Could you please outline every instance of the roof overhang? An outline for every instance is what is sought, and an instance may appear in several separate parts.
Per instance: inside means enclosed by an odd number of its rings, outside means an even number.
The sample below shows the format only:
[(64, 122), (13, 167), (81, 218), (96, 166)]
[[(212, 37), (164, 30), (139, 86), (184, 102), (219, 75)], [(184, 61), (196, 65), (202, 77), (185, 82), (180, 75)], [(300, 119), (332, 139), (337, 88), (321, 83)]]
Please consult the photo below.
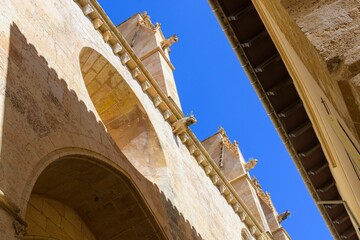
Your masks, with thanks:
[(333, 236), (337, 239), (358, 239), (346, 206), (340, 195), (333, 176), (329, 168), (327, 159), (315, 131), (292, 79), (278, 51), (251, 0), (208, 0), (211, 6), (235, 52), (251, 82), (296, 165), (311, 195), (315, 201)]

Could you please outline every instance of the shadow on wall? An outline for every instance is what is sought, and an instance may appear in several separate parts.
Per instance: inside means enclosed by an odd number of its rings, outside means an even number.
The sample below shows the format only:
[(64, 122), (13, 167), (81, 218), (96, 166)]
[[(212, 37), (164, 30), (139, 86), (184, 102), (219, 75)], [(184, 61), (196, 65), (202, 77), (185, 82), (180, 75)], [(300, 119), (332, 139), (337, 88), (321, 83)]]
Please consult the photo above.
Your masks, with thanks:
[(151, 181), (157, 183), (158, 179), (167, 180), (168, 176), (165, 158), (156, 133), (154, 128), (145, 110), (137, 97), (124, 79), (114, 67), (99, 53), (92, 48), (84, 47), (80, 54), (80, 65), (84, 81), (90, 97), (101, 119), (112, 138), (123, 153), (139, 172)]
[[(124, 208), (117, 209), (116, 216), (128, 215), (135, 218), (141, 216), (146, 220), (150, 219), (151, 227), (155, 231), (148, 234), (156, 233), (157, 237), (145, 239), (163, 239), (162, 233), (169, 239), (202, 239), (195, 230), (158, 188), (137, 171), (117, 147), (101, 123), (97, 122), (95, 115), (87, 109), (86, 105), (78, 99), (76, 92), (69, 90), (65, 80), (59, 79), (55, 70), (49, 68), (46, 60), (39, 55), (34, 45), (28, 43), (25, 37), (15, 23), (11, 27), (7, 77), (1, 92), (5, 95), (3, 119), (3, 131), (1, 149), (0, 171), (4, 173), (0, 178), (0, 189), (11, 199), (17, 203), (25, 201), (21, 209), (26, 209), (27, 201), (32, 193), (40, 194), (68, 206), (62, 210), (70, 208), (77, 213), (92, 233), (98, 239), (105, 239), (108, 229), (101, 226), (104, 222), (97, 222), (96, 214), (104, 217), (105, 221), (108, 215), (116, 214), (111, 210), (122, 204)], [(43, 162), (46, 155), (60, 149), (79, 149), (105, 156), (115, 156), (110, 161), (115, 162), (118, 158), (115, 169), (111, 168), (102, 160), (80, 156), (63, 156), (46, 167)], [(61, 222), (57, 222), (55, 214), (41, 224), (29, 220), (28, 232), (35, 231), (40, 234), (46, 233), (46, 228), (54, 224), (59, 223), (62, 230)], [(108, 221), (103, 225), (117, 229), (124, 223), (119, 218), (115, 221)], [(127, 239), (125, 232), (116, 232), (117, 236), (112, 239)], [(136, 228), (137, 220), (127, 224), (128, 229)], [(32, 190), (27, 193), (22, 190), (34, 186)], [(39, 171), (35, 172), (41, 161), (43, 165)], [(23, 232), (16, 232), (20, 237)], [(134, 207), (129, 209), (127, 203)], [(57, 214), (67, 215), (61, 211)], [(9, 238), (14, 237), (9, 232)]]

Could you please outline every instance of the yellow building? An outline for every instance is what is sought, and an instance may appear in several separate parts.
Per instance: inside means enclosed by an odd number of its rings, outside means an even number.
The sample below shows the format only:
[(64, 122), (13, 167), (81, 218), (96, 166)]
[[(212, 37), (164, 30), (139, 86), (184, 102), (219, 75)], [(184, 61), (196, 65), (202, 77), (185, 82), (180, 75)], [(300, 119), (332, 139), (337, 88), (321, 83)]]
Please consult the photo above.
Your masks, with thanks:
[(359, 55), (360, 6), (358, 1), (336, 1), (244, 0), (240, 1), (222, 0), (208, 0), (240, 61), (295, 163), (312, 196), (335, 239), (360, 239), (360, 189), (359, 120), (360, 116)]

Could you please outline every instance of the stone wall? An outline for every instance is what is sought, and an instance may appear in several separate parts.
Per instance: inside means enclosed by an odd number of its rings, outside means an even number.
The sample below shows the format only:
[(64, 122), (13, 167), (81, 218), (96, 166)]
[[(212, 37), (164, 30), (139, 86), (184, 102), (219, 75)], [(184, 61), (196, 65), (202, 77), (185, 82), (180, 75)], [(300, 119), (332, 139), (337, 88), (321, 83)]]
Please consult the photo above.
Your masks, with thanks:
[(29, 225), (27, 231), (28, 239), (36, 239), (50, 237), (61, 240), (76, 240), (80, 239), (89, 240), (96, 240), (96, 239), (86, 225), (74, 210), (63, 204), (54, 200), (35, 194), (30, 198), (27, 209), (27, 214), (26, 218)]
[[(279, 15), (282, 11), (283, 23), (282, 29), (288, 29), (285, 33), (304, 62), (308, 64), (308, 68), (319, 82), (318, 83), (329, 97), (336, 109), (352, 131), (355, 136), (358, 136), (360, 129), (359, 123), (360, 113), (359, 102), (360, 104), (360, 87), (359, 74), (360, 70), (359, 45), (358, 47), (359, 39), (360, 25), (359, 2), (355, 0), (305, 1), (300, 1), (282, 0), (281, 4), (274, 13)], [(323, 69), (323, 71), (318, 71), (318, 69)]]
[[(240, 239), (240, 232), (246, 226), (234, 211), (179, 138), (172, 133), (171, 127), (149, 97), (143, 92), (142, 87), (133, 76), (127, 66), (122, 64), (118, 56), (114, 55), (113, 50), (104, 40), (104, 36), (98, 31), (76, 2), (68, 0), (57, 0), (24, 2), (7, 0), (1, 4), (0, 29), (0, 106), (2, 114), (0, 120), (1, 149), (0, 158), (0, 191), (20, 209), (19, 216), (24, 218), (33, 187), (42, 171), (53, 162), (67, 155), (85, 155), (89, 158), (96, 158), (102, 164), (109, 166), (126, 175), (138, 190), (166, 235), (171, 239), (197, 239), (199, 234), (206, 239)], [(79, 57), (83, 47), (92, 48), (98, 52), (117, 70), (145, 111), (154, 130), (169, 173), (151, 182), (138, 172), (128, 160), (120, 150), (118, 144), (108, 133), (90, 97), (82, 75)], [(0, 239), (14, 239), (13, 218), (6, 212), (0, 209)]]

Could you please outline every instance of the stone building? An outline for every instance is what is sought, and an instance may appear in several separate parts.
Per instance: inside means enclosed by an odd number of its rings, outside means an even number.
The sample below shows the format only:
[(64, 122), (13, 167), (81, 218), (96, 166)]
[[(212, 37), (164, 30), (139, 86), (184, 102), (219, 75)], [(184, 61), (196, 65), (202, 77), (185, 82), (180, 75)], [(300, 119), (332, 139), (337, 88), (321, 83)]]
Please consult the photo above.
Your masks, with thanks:
[(119, 26), (114, 26), (96, 0), (42, 0), (28, 1), (6, 0), (1, 2), (0, 23), (0, 96), (1, 117), (0, 140), (0, 239), (55, 240), (103, 239), (108, 240), (135, 239), (207, 239), (211, 240), (270, 239), (286, 240), (290, 238), (280, 224), (290, 213), (278, 214), (268, 194), (262, 190), (260, 183), (249, 175), (249, 170), (255, 166), (256, 160), (245, 161), (236, 143), (230, 142), (223, 128), (201, 143), (187, 126), (197, 121), (193, 116), (185, 117), (182, 112), (172, 71), (174, 67), (169, 59), (170, 46), (177, 41), (176, 35), (165, 39), (158, 24), (153, 24), (146, 13), (136, 14)]
[(308, 189), (335, 239), (360, 239), (360, 145), (359, 141), (360, 127), (360, 77), (360, 2), (355, 0), (330, 0), (326, 1), (314, 0), (295, 1), (291, 0), (208, 0), (240, 61), (295, 163)]

